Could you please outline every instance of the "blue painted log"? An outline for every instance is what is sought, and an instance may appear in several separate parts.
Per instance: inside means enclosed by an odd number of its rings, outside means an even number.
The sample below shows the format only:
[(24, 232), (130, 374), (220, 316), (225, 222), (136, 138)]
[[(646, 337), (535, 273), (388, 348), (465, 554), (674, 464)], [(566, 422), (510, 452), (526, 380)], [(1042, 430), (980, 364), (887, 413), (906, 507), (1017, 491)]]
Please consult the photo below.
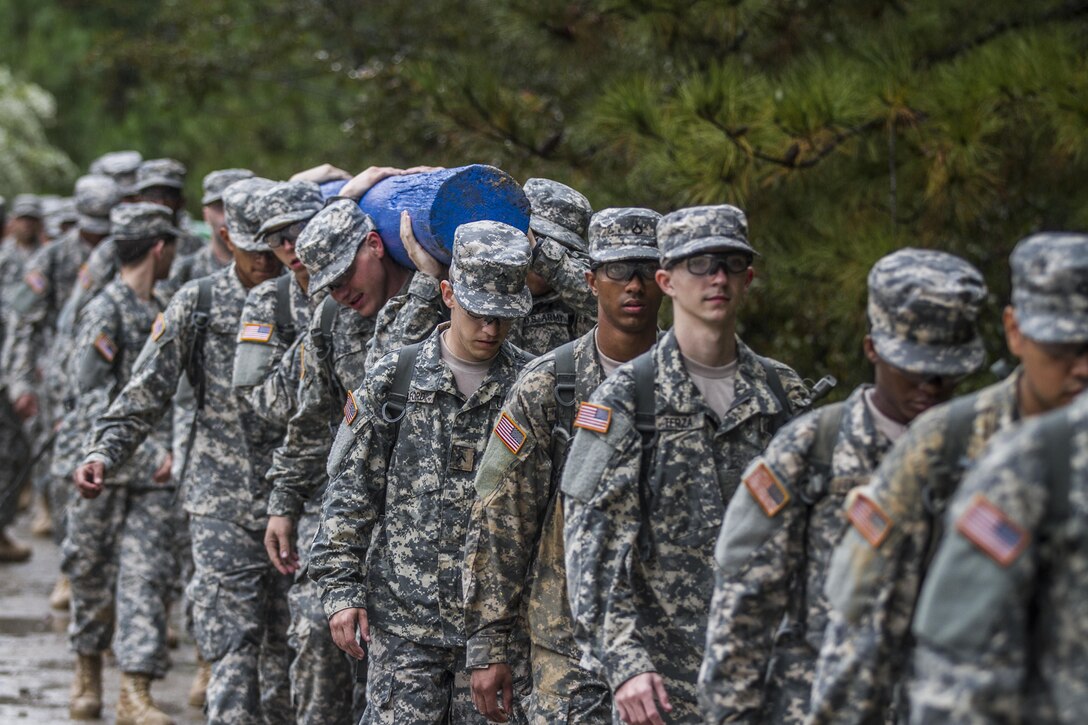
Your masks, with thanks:
[(337, 179), (335, 180), (324, 182), (319, 185), (322, 196), (322, 198), (326, 200), (334, 196), (338, 195), (347, 182), (346, 180)]
[(471, 221), (490, 220), (503, 222), (524, 231), (528, 229), (530, 205), (520, 185), (508, 174), (492, 166), (476, 164), (467, 166), (385, 179), (370, 189), (360, 202), (360, 207), (372, 217), (387, 249), (397, 262), (411, 269), (415, 269), (401, 243), (399, 234), (401, 210), (408, 210), (412, 219), (413, 232), (423, 248), (444, 264), (450, 264), (455, 229), (460, 225)]

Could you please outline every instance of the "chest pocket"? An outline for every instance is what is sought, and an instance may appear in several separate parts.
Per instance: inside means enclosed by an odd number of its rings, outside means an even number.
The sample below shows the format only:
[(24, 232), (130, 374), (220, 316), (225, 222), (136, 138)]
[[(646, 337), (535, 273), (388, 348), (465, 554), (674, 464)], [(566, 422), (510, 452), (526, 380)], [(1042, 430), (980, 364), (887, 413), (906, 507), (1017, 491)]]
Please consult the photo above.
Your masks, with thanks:
[[(394, 442), (387, 477), (387, 499), (391, 506), (397, 501), (414, 498), (439, 491), (442, 485), (442, 479), (436, 466), (437, 456), (436, 442), (441, 438), (440, 412), (432, 405), (410, 403), (400, 424), (398, 439)], [(408, 395), (417, 391), (413, 388)]]
[(651, 472), (650, 486), (653, 494), (651, 523), (655, 539), (683, 547), (706, 549), (708, 556), (712, 553), (725, 511), (722, 495), (721, 477), (730, 474), (718, 470), (718, 462), (708, 451), (691, 446), (692, 437), (700, 434), (690, 430), (661, 430)]

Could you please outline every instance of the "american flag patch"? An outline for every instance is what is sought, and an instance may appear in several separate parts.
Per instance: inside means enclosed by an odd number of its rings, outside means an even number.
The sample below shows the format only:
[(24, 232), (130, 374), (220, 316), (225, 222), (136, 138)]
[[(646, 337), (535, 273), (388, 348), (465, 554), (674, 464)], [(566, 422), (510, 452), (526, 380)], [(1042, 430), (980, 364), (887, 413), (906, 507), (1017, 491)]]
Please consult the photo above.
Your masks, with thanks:
[(526, 439), (526, 434), (510, 416), (504, 410), (501, 414), (494, 428), (494, 432), (506, 446), (511, 453), (517, 455), (524, 444)]
[(863, 494), (857, 492), (848, 510), (848, 519), (858, 531), (874, 548), (878, 548), (887, 537), (891, 530), (893, 523), (890, 517), (883, 511), (879, 505)]
[(274, 325), (267, 323), (258, 323), (250, 322), (244, 324), (240, 336), (240, 341), (265, 343), (269, 341), (273, 333)]
[(1006, 567), (1013, 563), (1029, 542), (1029, 533), (1007, 517), (1004, 513), (981, 494), (976, 494), (970, 506), (959, 518), (956, 524), (957, 530), (1002, 567)]
[(610, 426), (612, 412), (610, 408), (586, 402), (582, 402), (579, 407), (578, 411), (573, 422), (573, 426), (601, 433), (607, 433)]
[(113, 341), (103, 332), (97, 336), (93, 346), (96, 350), (106, 362), (112, 363), (116, 356), (117, 348)]
[(743, 479), (745, 486), (767, 516), (772, 519), (788, 504), (791, 498), (786, 488), (772, 470), (764, 461), (760, 461)]
[(352, 392), (348, 392), (347, 395), (343, 411), (344, 411), (344, 421), (350, 426), (358, 415), (358, 407)]
[(89, 290), (92, 285), (92, 278), (86, 264), (85, 264), (80, 267), (78, 274), (78, 279), (79, 283), (84, 290)]
[(34, 293), (38, 295), (43, 294), (47, 286), (47, 282), (44, 276), (40, 271), (34, 270), (26, 275), (24, 280)]
[(163, 314), (159, 313), (155, 319), (151, 328), (151, 338), (156, 341), (162, 336), (165, 331), (165, 322)]

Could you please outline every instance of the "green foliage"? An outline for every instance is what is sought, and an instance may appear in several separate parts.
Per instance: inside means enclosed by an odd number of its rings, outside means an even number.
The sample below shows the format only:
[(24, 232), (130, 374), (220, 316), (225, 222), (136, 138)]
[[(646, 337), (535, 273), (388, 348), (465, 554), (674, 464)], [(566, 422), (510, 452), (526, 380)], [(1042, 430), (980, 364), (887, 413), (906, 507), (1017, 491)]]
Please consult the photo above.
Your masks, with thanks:
[(55, 117), (55, 103), (53, 97), (39, 86), (16, 81), (8, 69), (0, 65), (0, 195), (9, 197), (28, 189), (44, 189), (62, 181), (73, 173), (74, 166), (65, 153), (51, 144), (47, 139), (45, 128)]

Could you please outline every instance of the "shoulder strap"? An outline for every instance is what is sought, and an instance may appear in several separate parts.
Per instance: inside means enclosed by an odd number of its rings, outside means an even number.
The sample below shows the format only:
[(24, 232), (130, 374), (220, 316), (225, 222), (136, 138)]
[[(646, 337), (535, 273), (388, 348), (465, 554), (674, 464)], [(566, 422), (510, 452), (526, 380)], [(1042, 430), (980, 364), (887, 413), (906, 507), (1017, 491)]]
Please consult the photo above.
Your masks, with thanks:
[(923, 500), (926, 510), (933, 519), (939, 523), (942, 517), (947, 500), (955, 484), (969, 465), (966, 455), (969, 440), (977, 414), (975, 408), (977, 393), (955, 399), (947, 404), (946, 427), (939, 460), (931, 470), (923, 492)]
[(289, 272), (280, 276), (277, 280), (277, 294), (275, 316), (276, 329), (289, 347), (296, 337), (296, 329), (291, 311), (291, 285), (294, 281), (294, 275)]
[(197, 303), (190, 318), (193, 329), (193, 336), (185, 371), (186, 376), (194, 392), (195, 408), (190, 424), (184, 456), (174, 496), (184, 483), (192, 455), (197, 423), (204, 406), (206, 389), (206, 379), (204, 368), (204, 348), (210, 317), (212, 290), (212, 277), (204, 277), (198, 280), (198, 292)]
[(652, 461), (652, 453), (657, 441), (655, 384), (655, 367), (652, 349), (634, 359), (633, 368), (635, 387), (635, 427), (641, 438), (641, 447), (638, 484), (639, 501), (641, 512), (641, 523), (639, 535), (639, 549), (642, 557), (645, 561), (651, 557), (653, 540), (650, 525), (650, 510), (653, 502), (654, 494), (650, 485), (650, 465)]
[(327, 386), (330, 392), (330, 421), (337, 421), (337, 426), (342, 415), (342, 405), (347, 393), (337, 375), (333, 361), (332, 350), (332, 327), (338, 313), (339, 306), (332, 297), (328, 296), (322, 302), (318, 312), (319, 318), (319, 325), (311, 334), (314, 352), (319, 364)]
[(1049, 492), (1046, 514), (1048, 524), (1055, 525), (1065, 521), (1069, 514), (1069, 500), (1071, 485), (1071, 468), (1073, 427), (1067, 408), (1062, 415), (1051, 418), (1041, 432), (1045, 455), (1049, 467), (1048, 484)]
[(393, 381), (387, 394), (387, 398), (381, 409), (382, 418), (387, 422), (396, 424), (396, 431), (399, 435), (399, 424), (404, 414), (407, 402), (407, 396), (414, 373), (415, 362), (422, 343), (415, 343), (404, 346), (399, 351)]
[(553, 390), (554, 396), (560, 411), (557, 422), (566, 433), (568, 440), (571, 434), (576, 392), (576, 369), (574, 355), (574, 351), (577, 340), (573, 340), (555, 349), (555, 366), (556, 384)]
[(809, 457), (809, 467), (813, 475), (812, 480), (819, 479), (821, 485), (816, 489), (806, 490), (801, 496), (810, 505), (814, 504), (827, 494), (827, 484), (831, 474), (833, 453), (838, 440), (846, 408), (844, 402), (840, 401), (820, 408), (816, 414), (818, 418), (817, 425)]
[(782, 384), (780, 376), (776, 368), (770, 359), (753, 353), (753, 355), (765, 371), (767, 382), (773, 395), (779, 403), (780, 409), (770, 420), (769, 431), (771, 437), (795, 415), (794, 407), (787, 394)]

